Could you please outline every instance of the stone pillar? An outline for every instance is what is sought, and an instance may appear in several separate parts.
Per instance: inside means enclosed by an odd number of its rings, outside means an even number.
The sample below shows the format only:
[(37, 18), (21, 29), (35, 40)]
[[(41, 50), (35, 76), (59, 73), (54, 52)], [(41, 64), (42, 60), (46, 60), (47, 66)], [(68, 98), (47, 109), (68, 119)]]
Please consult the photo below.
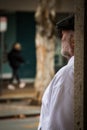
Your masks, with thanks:
[(42, 96), (45, 89), (54, 75), (54, 59), (55, 43), (56, 38), (55, 35), (55, 17), (56, 15), (55, 10), (54, 6), (55, 8), (55, 0), (39, 0), (39, 5), (35, 14), (36, 26), (36, 56), (37, 59), (36, 72), (35, 87), (37, 95), (38, 101), (41, 101)]
[(86, 130), (87, 128), (87, 0), (83, 0), (85, 1), (84, 4), (85, 8), (84, 6), (85, 11), (84, 16), (84, 130)]
[(74, 125), (74, 130), (83, 130), (83, 101), (84, 93), (83, 95), (84, 87), (84, 0), (75, 0), (75, 87), (74, 92), (75, 96), (74, 100), (75, 98), (74, 102), (75, 100), (74, 110), (75, 118), (74, 122), (75, 120)]

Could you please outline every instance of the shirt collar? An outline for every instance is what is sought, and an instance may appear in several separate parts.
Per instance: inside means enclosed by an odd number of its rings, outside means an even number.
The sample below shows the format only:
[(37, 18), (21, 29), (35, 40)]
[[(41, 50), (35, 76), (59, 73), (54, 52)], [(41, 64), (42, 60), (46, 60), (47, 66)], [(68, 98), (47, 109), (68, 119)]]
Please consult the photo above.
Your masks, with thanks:
[(69, 59), (68, 64), (70, 64), (74, 63), (74, 56), (73, 56)]

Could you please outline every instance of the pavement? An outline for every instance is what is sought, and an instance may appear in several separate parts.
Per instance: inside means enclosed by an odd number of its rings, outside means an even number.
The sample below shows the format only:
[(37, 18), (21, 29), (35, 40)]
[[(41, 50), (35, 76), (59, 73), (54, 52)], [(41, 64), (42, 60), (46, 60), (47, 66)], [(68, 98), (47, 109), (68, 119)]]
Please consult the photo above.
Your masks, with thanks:
[(0, 130), (37, 130), (39, 122), (39, 117), (32, 117), (30, 118), (17, 119), (13, 118), (15, 119), (0, 120)]
[(35, 97), (36, 93), (34, 86), (34, 83), (27, 83), (25, 87), (24, 88), (20, 88), (15, 84), (14, 83), (15, 87), (15, 90), (9, 90), (8, 87), (8, 81), (4, 81), (2, 85), (1, 87), (0, 85), (0, 102), (4, 101), (15, 100), (21, 100), (28, 99), (30, 100), (34, 99), (35, 101)]
[(37, 130), (39, 122), (39, 119), (40, 107), (34, 106), (30, 106), (20, 105), (19, 103), (19, 106), (16, 102), (16, 104), (12, 103), (14, 104), (10, 103), (12, 104), (0, 104), (0, 130)]
[(32, 105), (34, 106), (28, 105), (24, 104), (26, 105), (22, 105), (19, 103), (9, 103), (5, 104), (0, 104), (0, 119), (3, 119), (10, 118), (8, 119), (16, 117), (17, 118), (32, 117), (39, 116), (40, 114), (40, 106), (36, 106)]
[(34, 87), (32, 83), (27, 84), (25, 88), (21, 89), (17, 86), (16, 85), (16, 89), (14, 91), (10, 90), (8, 90), (7, 85), (7, 84), (5, 81), (4, 83), (0, 90), (1, 90), (0, 97), (0, 130), (37, 130), (39, 121), (40, 111), (40, 107), (42, 106), (38, 105), (36, 98), (35, 100), (35, 95), (36, 93)]
[(21, 99), (23, 100), (17, 100), (5, 102), (0, 103), (0, 130), (37, 130), (39, 122), (40, 110), (40, 106), (36, 105), (32, 105), (28, 104), (28, 101), (26, 100)]
[(6, 118), (10, 118), (14, 116), (19, 117), (23, 117), (27, 116), (25, 117), (32, 116), (36, 116), (40, 114), (40, 105), (38, 105), (37, 100), (36, 102), (35, 95), (36, 93), (34, 88), (33, 83), (27, 84), (25, 88), (21, 89), (16, 86), (16, 89), (14, 90), (8, 90), (7, 87), (6, 81), (3, 86), (3, 88), (0, 95), (0, 119)]

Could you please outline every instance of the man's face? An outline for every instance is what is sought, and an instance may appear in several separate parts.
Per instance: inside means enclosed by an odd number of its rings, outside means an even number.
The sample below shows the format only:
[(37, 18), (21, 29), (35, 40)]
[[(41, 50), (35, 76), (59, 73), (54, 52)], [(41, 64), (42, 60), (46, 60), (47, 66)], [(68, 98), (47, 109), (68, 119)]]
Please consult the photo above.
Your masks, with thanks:
[(72, 31), (62, 31), (62, 35), (61, 44), (61, 54), (65, 57), (69, 59), (73, 54), (74, 56), (74, 42), (70, 39), (74, 38), (74, 32)]

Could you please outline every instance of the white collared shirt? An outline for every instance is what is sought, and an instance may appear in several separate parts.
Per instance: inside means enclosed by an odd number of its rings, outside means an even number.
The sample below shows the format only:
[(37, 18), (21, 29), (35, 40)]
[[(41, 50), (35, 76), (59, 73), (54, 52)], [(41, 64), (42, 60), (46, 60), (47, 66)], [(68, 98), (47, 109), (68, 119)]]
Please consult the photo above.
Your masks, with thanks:
[(38, 130), (42, 129), (40, 130), (74, 130), (74, 113), (73, 109), (74, 101), (74, 55), (69, 61), (67, 65), (61, 68), (56, 74), (53, 79), (48, 86), (43, 96), (42, 101), (41, 112), (40, 116), (40, 120)]

